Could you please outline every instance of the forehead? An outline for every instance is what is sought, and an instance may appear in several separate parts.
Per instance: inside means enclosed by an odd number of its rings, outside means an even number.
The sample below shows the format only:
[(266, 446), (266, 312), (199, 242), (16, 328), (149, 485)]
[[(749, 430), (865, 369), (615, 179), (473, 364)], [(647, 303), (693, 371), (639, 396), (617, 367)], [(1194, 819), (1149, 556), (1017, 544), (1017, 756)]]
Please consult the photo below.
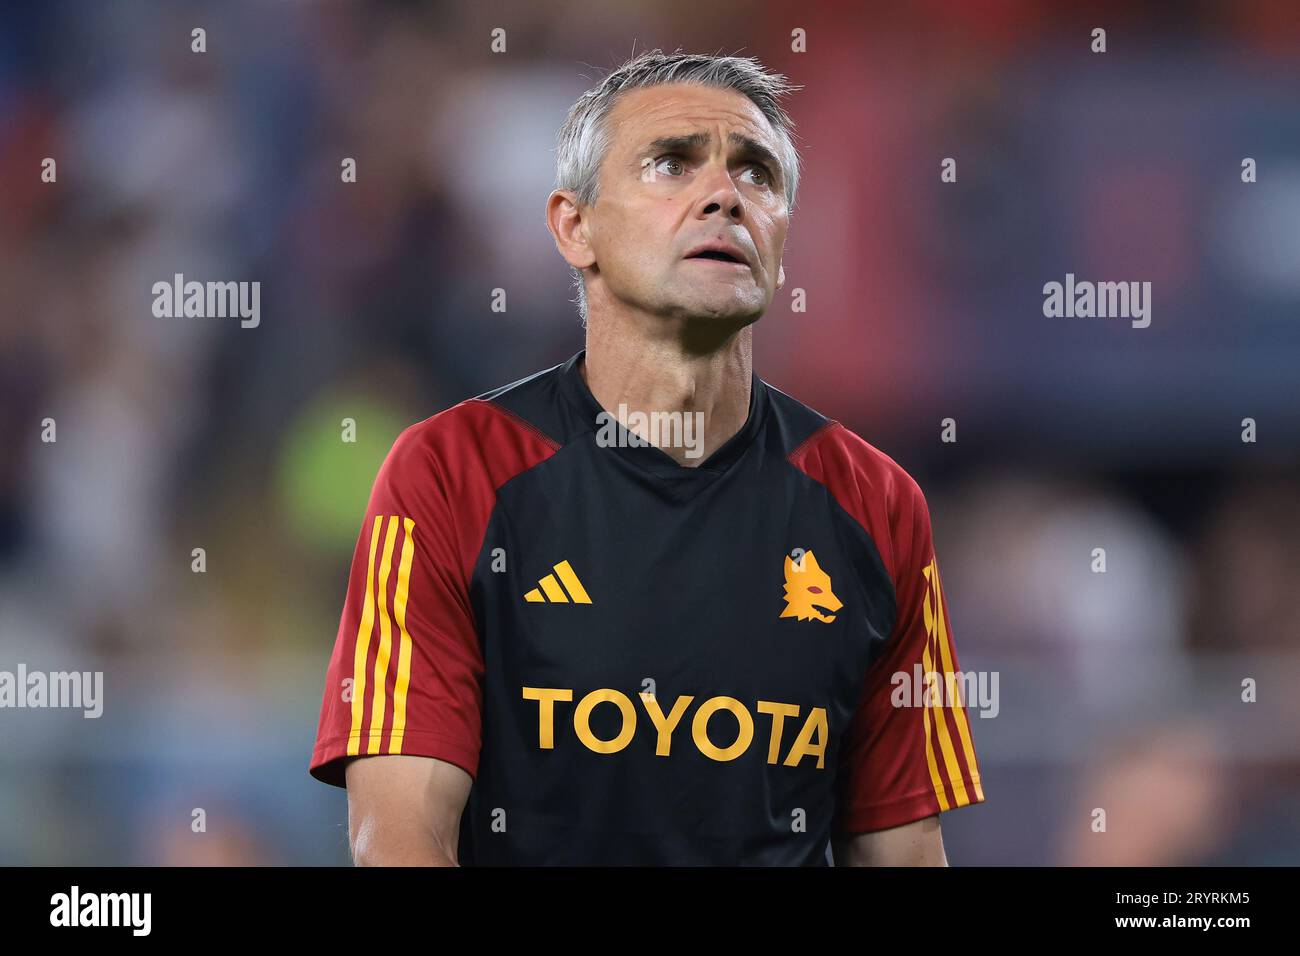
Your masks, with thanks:
[(632, 90), (619, 99), (609, 116), (609, 127), (615, 131), (613, 145), (631, 149), (640, 148), (656, 137), (703, 132), (711, 133), (720, 125), (725, 132), (743, 132), (775, 149), (776, 138), (766, 117), (749, 98), (734, 90), (686, 83), (676, 83)]

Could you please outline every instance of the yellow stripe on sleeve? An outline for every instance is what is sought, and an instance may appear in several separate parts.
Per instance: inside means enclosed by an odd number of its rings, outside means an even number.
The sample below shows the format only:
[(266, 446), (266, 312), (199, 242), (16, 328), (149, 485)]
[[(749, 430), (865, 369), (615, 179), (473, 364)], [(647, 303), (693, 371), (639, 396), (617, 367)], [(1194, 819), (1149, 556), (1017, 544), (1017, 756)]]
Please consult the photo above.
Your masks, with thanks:
[(394, 691), (394, 714), (388, 754), (401, 754), (406, 720), (407, 692), (409, 688), (412, 650), (410, 637), (406, 623), (406, 612), (414, 547), (413, 539), (415, 523), (411, 518), (404, 518), (404, 529), (405, 535), (394, 599), (394, 613), (400, 633), (400, 647), (397, 674)]
[[(936, 633), (945, 674), (953, 672), (953, 655), (951, 651), (951, 638), (943, 608), (942, 588), (937, 567), (937, 561), (932, 561), (934, 590), (938, 616)], [(973, 746), (964, 706), (956, 705), (952, 707), (972, 785), (979, 801), (984, 799)]]
[(374, 668), (374, 687), (370, 721), (369, 743), (367, 753), (378, 754), (386, 707), (386, 678), (391, 651), (391, 623), (387, 606), (387, 586), (398, 523), (398, 516), (390, 516), (379, 573), (377, 602), (380, 637)]
[[(944, 714), (947, 690), (950, 682), (949, 667), (945, 666), (940, 677), (938, 691), (941, 699), (934, 715), (944, 763), (954, 796), (955, 807), (965, 806), (970, 802), (956, 757), (955, 751)], [(927, 615), (927, 620), (933, 623), (933, 629), (927, 628), (931, 640), (940, 644), (939, 631), (945, 626), (937, 586), (937, 568), (932, 559), (927, 576), (931, 586), (927, 594), (927, 605), (932, 594), (935, 602), (932, 612)], [(935, 655), (931, 655), (927, 645), (927, 654), (933, 663), (940, 663)], [(926, 671), (931, 672), (928, 665)]]
[[(927, 689), (922, 687), (923, 701), (923, 725), (927, 764), (931, 780), (942, 812), (950, 808), (947, 797), (945, 785), (939, 772), (934, 750), (931, 732), (931, 715), (926, 696)], [(923, 652), (923, 676), (932, 672), (932, 657), (930, 648), (934, 630), (934, 617), (928, 587), (924, 596), (923, 610), (928, 642)], [(928, 579), (930, 568), (923, 569)]]
[(351, 706), (351, 726), (348, 743), (348, 755), (359, 754), (359, 747), (366, 683), (366, 663), (374, 619), (373, 584), (377, 546), (380, 532), (381, 516), (377, 515), (374, 520), (368, 561), (364, 602), (354, 650), (354, 664)]

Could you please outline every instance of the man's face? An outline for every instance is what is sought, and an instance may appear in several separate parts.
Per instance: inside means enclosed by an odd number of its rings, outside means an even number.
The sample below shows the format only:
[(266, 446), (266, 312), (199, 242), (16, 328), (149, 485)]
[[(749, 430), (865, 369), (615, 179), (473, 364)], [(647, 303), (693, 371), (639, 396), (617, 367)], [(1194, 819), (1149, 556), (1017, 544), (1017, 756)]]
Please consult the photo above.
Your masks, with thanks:
[[(655, 315), (726, 322), (742, 327), (760, 318), (784, 278), (780, 269), (789, 216), (785, 194), (785, 173), (776, 160), (779, 146), (768, 121), (748, 98), (734, 91), (686, 83), (633, 90), (617, 103), (609, 118), (610, 146), (601, 168), (597, 203), (585, 212), (587, 239), (609, 296)], [(690, 254), (708, 245), (726, 247), (740, 262)]]

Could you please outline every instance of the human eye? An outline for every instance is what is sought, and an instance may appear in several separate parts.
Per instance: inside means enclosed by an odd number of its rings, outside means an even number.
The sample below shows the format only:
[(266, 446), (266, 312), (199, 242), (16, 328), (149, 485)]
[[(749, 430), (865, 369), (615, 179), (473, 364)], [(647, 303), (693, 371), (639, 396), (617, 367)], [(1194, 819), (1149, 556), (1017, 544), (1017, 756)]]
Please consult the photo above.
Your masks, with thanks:
[(747, 166), (746, 173), (756, 173), (758, 177), (754, 184), (761, 186), (768, 187), (772, 186), (772, 176), (766, 166), (760, 163), (754, 163)]
[[(656, 172), (664, 172), (665, 175), (674, 176), (679, 176), (683, 174), (685, 170), (685, 166), (681, 156), (674, 154), (666, 154), (656, 159), (654, 168)], [(680, 169), (680, 172), (666, 172), (663, 168), (665, 164), (673, 164)]]

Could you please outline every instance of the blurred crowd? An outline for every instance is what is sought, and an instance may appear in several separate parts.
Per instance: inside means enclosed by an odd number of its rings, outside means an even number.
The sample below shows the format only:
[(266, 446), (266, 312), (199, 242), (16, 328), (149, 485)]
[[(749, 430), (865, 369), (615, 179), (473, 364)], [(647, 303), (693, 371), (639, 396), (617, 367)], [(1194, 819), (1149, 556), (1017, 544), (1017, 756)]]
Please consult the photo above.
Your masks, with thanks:
[[(999, 673), (998, 717), (972, 720), (988, 803), (943, 818), (950, 859), (966, 864), (1300, 863), (1300, 406), (1295, 399), (1300, 353), (1300, 26), (1282, 3), (1192, 4), (1174, 17), (1110, 4), (1060, 14), (1041, 4), (918, 3), (905, 12), (844, 4), (655, 4), (173, 3), (131, 1), (21, 4), (0, 31), (0, 666), (105, 672), (105, 713), (0, 710), (0, 863), (345, 863), (345, 797), (305, 773), (354, 542), (374, 471), (400, 429), (460, 400), (564, 360), (583, 346), (569, 276), (543, 224), (556, 131), (571, 101), (631, 53), (652, 46), (750, 54), (804, 86), (788, 104), (807, 166), (784, 262), (791, 286), (807, 290), (806, 312), (780, 297), (755, 329), (758, 374), (850, 426), (908, 468), (928, 495), (962, 669)], [(1153, 282), (1153, 324), (1043, 317), (1042, 285), (1066, 275)], [(261, 282), (262, 323), (153, 316), (151, 287), (174, 276)], [(1090, 52), (1090, 29), (1107, 27), (1109, 52)], [(957, 182), (940, 182), (941, 158), (956, 158)], [(789, 52), (793, 28), (807, 30), (808, 52)], [(1242, 183), (1242, 158), (1257, 160), (1258, 182)], [(340, 442), (341, 419), (357, 421), (357, 442)], [(341, 181), (343, 159), (356, 159), (356, 183)], [(495, 27), (506, 30), (506, 53), (489, 47)], [(43, 159), (56, 159), (56, 181), (41, 181)], [(1257, 441), (1242, 442), (1244, 418), (1257, 422)]]

